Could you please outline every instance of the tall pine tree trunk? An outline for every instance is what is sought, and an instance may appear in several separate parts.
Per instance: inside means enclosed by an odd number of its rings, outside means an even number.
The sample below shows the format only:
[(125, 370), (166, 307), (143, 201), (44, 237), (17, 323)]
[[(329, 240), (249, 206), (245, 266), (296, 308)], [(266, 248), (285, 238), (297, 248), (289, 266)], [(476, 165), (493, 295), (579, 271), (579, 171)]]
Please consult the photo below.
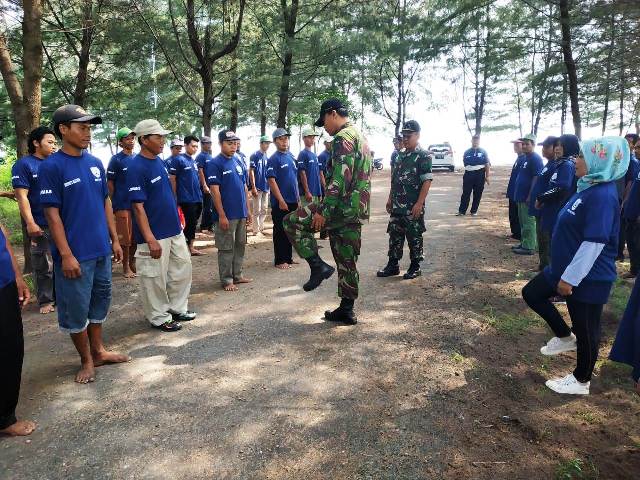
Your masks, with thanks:
[(88, 79), (88, 70), (90, 59), (90, 54), (95, 28), (95, 22), (93, 16), (93, 0), (84, 0), (82, 7), (82, 36), (78, 60), (78, 70), (74, 92), (73, 100), (75, 104), (85, 107), (87, 102), (86, 94)]
[(571, 25), (570, 12), (571, 0), (559, 0), (562, 46), (562, 52), (568, 80), (569, 97), (575, 135), (581, 139), (581, 128), (582, 130), (579, 102), (579, 87), (577, 73), (577, 69), (572, 49)]
[(266, 111), (266, 99), (264, 96), (260, 98), (260, 126), (261, 136), (265, 135), (266, 133), (267, 116)]

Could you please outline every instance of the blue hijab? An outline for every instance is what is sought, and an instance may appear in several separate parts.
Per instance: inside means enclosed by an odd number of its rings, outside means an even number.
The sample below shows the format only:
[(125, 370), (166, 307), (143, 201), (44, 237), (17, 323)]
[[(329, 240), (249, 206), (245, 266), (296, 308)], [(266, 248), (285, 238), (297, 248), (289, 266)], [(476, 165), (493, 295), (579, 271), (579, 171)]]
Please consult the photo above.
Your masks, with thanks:
[(625, 176), (629, 165), (630, 152), (628, 143), (623, 137), (600, 137), (582, 142), (581, 147), (582, 154), (585, 160), (587, 168), (587, 174), (578, 180), (577, 186), (578, 192), (584, 191), (594, 185), (617, 180)]

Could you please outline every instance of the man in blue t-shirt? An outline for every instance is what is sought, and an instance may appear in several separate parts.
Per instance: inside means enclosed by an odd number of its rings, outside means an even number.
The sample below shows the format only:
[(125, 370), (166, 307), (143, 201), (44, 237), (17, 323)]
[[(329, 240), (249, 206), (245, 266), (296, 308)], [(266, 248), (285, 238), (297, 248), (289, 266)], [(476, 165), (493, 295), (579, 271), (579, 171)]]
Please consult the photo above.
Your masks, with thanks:
[(322, 194), (322, 173), (319, 167), (318, 157), (312, 150), (315, 140), (318, 135), (312, 128), (307, 128), (302, 132), (302, 136), (305, 147), (298, 155), (297, 164), (299, 180), (299, 191), (301, 195), (300, 200), (303, 206), (321, 198)]
[(212, 139), (208, 136), (204, 136), (200, 138), (201, 151), (196, 157), (196, 162), (198, 166), (198, 174), (203, 198), (202, 205), (202, 212), (200, 220), (200, 231), (213, 231), (213, 207), (211, 194), (204, 175), (204, 171), (206, 163), (212, 160)]
[(28, 155), (19, 159), (12, 167), (12, 185), (22, 218), (31, 241), (30, 250), (31, 260), (35, 279), (38, 303), (41, 314), (47, 314), (54, 311), (55, 297), (53, 282), (53, 263), (51, 255), (50, 238), (50, 233), (40, 201), (40, 190), (38, 184), (38, 175), (39, 167), (45, 159), (56, 150), (56, 142), (53, 130), (47, 127), (39, 126), (31, 132), (28, 139)]
[(0, 327), (0, 350), (2, 357), (2, 371), (0, 385), (0, 435), (15, 436), (26, 436), (32, 433), (37, 426), (34, 422), (26, 420), (17, 420), (16, 415), (16, 407), (18, 403), (24, 354), (24, 343), (21, 310), (30, 300), (30, 291), (24, 280), (8, 239), (9, 235), (0, 223), (0, 310), (1, 314)]
[(235, 155), (237, 146), (238, 138), (233, 130), (226, 129), (219, 132), (218, 136), (221, 153), (206, 165), (205, 170), (206, 179), (212, 194), (215, 212), (214, 225), (216, 247), (218, 248), (218, 263), (220, 280), (224, 291), (236, 291), (238, 284), (248, 283), (252, 280), (242, 276), (242, 270), (247, 239), (247, 226), (252, 220), (248, 204), (247, 172), (242, 166)]
[(529, 212), (529, 203), (531, 200), (531, 194), (533, 179), (539, 174), (543, 167), (542, 158), (534, 151), (536, 139), (534, 134), (529, 134), (524, 137), (519, 139), (522, 143), (523, 158), (518, 169), (517, 175), (514, 186), (514, 199), (518, 206), (518, 216), (520, 224), (521, 234), (521, 244), (513, 248), (513, 252), (519, 255), (533, 255), (537, 248), (536, 229), (536, 219)]
[(87, 152), (91, 139), (91, 126), (102, 122), (102, 118), (86, 113), (82, 107), (75, 105), (64, 105), (53, 113), (54, 132), (62, 141), (62, 148), (48, 157), (39, 170), (40, 199), (54, 244), (52, 250), (59, 328), (69, 334), (81, 358), (81, 368), (74, 381), (84, 384), (95, 381), (95, 367), (108, 363), (120, 363), (131, 360), (127, 355), (107, 351), (102, 340), (102, 323), (106, 320), (111, 300), (111, 251), (117, 263), (122, 260), (122, 251), (116, 232), (106, 181), (106, 175), (101, 161)]
[(299, 199), (296, 162), (289, 150), (289, 139), (290, 135), (285, 128), (277, 128), (272, 135), (277, 151), (269, 158), (266, 175), (270, 185), (273, 228), (274, 262), (275, 267), (281, 269), (289, 269), (293, 263), (292, 253), (292, 246), (283, 228), (283, 219), (290, 212), (297, 210)]
[(135, 133), (127, 127), (121, 127), (116, 134), (116, 138), (122, 150), (112, 157), (107, 168), (107, 183), (113, 207), (118, 238), (123, 249), (123, 273), (125, 278), (132, 278), (136, 276), (135, 257), (135, 244), (133, 240), (133, 226), (127, 187), (126, 178), (129, 160), (133, 157), (133, 149), (135, 142)]
[(514, 195), (515, 183), (522, 159), (523, 159), (522, 150), (522, 142), (519, 140), (512, 141), (514, 153), (516, 153), (516, 159), (512, 167), (505, 196), (508, 198), (509, 204), (509, 218), (511, 237), (516, 240), (520, 240), (521, 238), (520, 226), (518, 216), (518, 210)]
[(390, 169), (393, 170), (393, 166), (394, 167), (400, 152), (402, 149), (402, 144), (403, 144), (401, 135), (399, 135), (393, 138), (393, 145), (394, 149), (391, 155), (390, 162)]
[(490, 169), (490, 163), (489, 158), (485, 150), (480, 147), (480, 135), (473, 135), (472, 140), (472, 147), (465, 152), (463, 156), (463, 160), (465, 171), (463, 178), (463, 189), (457, 216), (462, 216), (466, 215), (467, 210), (472, 193), (473, 199), (470, 212), (472, 216), (476, 216), (484, 188), (484, 185), (489, 183)]
[(140, 153), (131, 160), (127, 176), (129, 198), (135, 219), (134, 230), (134, 238), (137, 244), (136, 257), (145, 317), (153, 327), (165, 332), (174, 332), (181, 329), (181, 322), (194, 320), (197, 314), (188, 310), (188, 300), (192, 278), (191, 258), (185, 238), (181, 230), (175, 199), (167, 171), (158, 156), (163, 151), (166, 134), (172, 133), (163, 128), (156, 119), (147, 119), (139, 122), (134, 129), (141, 148)]
[(266, 217), (269, 199), (269, 184), (266, 175), (268, 157), (267, 152), (272, 140), (266, 135), (260, 136), (260, 148), (250, 158), (250, 185), (253, 198), (253, 215), (254, 221), (253, 228), (254, 234), (260, 233), (267, 236), (270, 234), (264, 230), (264, 222)]
[(185, 153), (173, 158), (169, 167), (170, 181), (179, 206), (183, 213), (185, 220), (184, 234), (191, 255), (198, 256), (203, 254), (195, 249), (194, 245), (197, 223), (201, 213), (202, 207), (202, 193), (197, 162), (193, 159), (198, 147), (199, 138), (190, 135), (184, 138), (185, 149)]
[(162, 161), (167, 171), (168, 172), (172, 163), (174, 159), (182, 155), (182, 151), (184, 146), (184, 142), (178, 138), (174, 138), (176, 139), (171, 140), (170, 145), (171, 156), (170, 156)]

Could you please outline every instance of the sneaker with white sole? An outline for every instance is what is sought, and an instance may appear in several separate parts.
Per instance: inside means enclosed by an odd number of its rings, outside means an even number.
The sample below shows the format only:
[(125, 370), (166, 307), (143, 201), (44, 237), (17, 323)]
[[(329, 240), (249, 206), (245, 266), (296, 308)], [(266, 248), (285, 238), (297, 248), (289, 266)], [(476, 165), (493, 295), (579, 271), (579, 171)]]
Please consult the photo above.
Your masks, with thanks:
[(543, 355), (550, 356), (557, 355), (564, 352), (573, 351), (577, 349), (576, 338), (572, 332), (569, 337), (564, 338), (554, 337), (548, 341), (545, 346), (541, 347), (540, 351)]
[(589, 395), (590, 382), (583, 383), (578, 381), (573, 374), (568, 374), (567, 376), (550, 380), (548, 380), (545, 384), (548, 388), (559, 394), (582, 395)]

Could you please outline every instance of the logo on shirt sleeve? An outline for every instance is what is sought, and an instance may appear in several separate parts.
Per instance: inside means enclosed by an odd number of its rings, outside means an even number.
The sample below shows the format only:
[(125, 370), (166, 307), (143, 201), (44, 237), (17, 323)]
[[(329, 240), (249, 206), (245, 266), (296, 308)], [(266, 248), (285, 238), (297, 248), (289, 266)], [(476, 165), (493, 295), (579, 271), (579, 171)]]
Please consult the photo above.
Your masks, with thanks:
[(575, 216), (576, 213), (575, 213), (577, 209), (583, 202), (581, 198), (578, 198), (573, 204), (569, 210), (567, 210), (570, 214)]

